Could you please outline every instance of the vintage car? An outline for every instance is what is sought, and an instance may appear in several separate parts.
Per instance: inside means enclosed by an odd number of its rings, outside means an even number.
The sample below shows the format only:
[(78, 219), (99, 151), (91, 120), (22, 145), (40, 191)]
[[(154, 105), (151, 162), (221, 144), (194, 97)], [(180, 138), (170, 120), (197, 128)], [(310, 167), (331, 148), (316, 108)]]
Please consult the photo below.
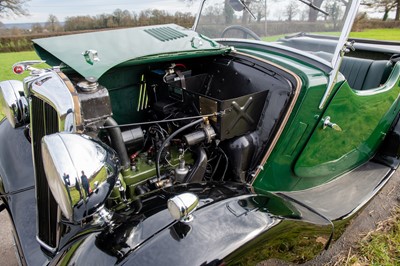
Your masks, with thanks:
[[(37, 69), (37, 61), (23, 61), (12, 66), (15, 72), (29, 71), (30, 75), (22, 81), (8, 80), (0, 82), (0, 110), (6, 118), (0, 123), (0, 183), (1, 209), (6, 210), (11, 218), (18, 257), (22, 265), (250, 265), (273, 258), (296, 262), (309, 260), (328, 247), (343, 231), (346, 225), (386, 183), (399, 165), (400, 145), (400, 82), (399, 43), (347, 40), (359, 5), (359, 1), (331, 1), (335, 6), (327, 11), (304, 0), (293, 1), (298, 9), (315, 14), (314, 23), (284, 20), (250, 22), (256, 5), (238, 0), (191, 1), (200, 6), (193, 28), (189, 29), (173, 24), (129, 28), (47, 38), (34, 40), (34, 49), (51, 68)], [(284, 35), (272, 43), (260, 38), (268, 31), (283, 30)], [(271, 2), (267, 6), (270, 15), (278, 16), (277, 8), (290, 1)], [(333, 34), (318, 35), (320, 31)]]

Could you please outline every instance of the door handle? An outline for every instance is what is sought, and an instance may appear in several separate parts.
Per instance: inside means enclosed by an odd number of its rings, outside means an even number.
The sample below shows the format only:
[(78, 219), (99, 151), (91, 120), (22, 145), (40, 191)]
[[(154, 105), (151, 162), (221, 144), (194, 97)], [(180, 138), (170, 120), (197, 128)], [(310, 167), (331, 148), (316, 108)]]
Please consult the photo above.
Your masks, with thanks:
[(329, 120), (332, 119), (328, 116), (326, 116), (326, 117), (322, 119), (323, 123), (323, 129), (326, 129), (328, 127), (333, 129), (337, 131), (342, 131), (342, 130), (339, 125), (335, 124), (337, 123), (333, 123)]

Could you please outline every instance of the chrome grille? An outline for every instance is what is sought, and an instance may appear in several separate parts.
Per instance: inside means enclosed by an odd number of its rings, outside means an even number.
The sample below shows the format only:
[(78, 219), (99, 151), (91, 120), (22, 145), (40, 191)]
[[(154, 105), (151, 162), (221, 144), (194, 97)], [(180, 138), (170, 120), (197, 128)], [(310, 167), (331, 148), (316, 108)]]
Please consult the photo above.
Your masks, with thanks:
[(36, 186), (38, 236), (39, 240), (51, 248), (56, 248), (58, 240), (57, 231), (58, 206), (49, 188), (46, 178), (43, 165), (41, 147), (41, 141), (43, 136), (55, 133), (59, 131), (59, 122), (56, 110), (50, 105), (35, 96), (32, 96), (31, 101), (31, 128), (34, 162)]

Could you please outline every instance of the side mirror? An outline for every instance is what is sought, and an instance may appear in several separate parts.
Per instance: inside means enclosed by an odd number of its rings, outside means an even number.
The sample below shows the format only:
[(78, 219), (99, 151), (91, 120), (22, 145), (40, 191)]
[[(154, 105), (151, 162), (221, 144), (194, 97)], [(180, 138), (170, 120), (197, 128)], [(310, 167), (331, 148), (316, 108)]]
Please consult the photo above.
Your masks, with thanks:
[(256, 20), (257, 19), (253, 12), (250, 10), (248, 5), (242, 0), (229, 0), (229, 3), (230, 5), (234, 10), (239, 12), (245, 10)]
[(67, 133), (57, 133), (43, 137), (42, 142), (42, 155), (47, 181), (51, 191), (63, 214), (70, 222), (77, 223), (101, 210), (106, 200), (112, 191), (118, 177), (118, 159), (114, 151), (110, 148), (86, 136), (82, 135)]
[(23, 93), (24, 93), (23, 83), (21, 81), (11, 80), (0, 82), (0, 103), (1, 113), (6, 116), (8, 120), (14, 129), (15, 128), (24, 125), (29, 119), (29, 109), (28, 102)]
[(245, 6), (241, 0), (230, 0), (229, 3), (229, 4), (232, 8), (233, 9), (236, 11), (243, 11), (245, 8)]

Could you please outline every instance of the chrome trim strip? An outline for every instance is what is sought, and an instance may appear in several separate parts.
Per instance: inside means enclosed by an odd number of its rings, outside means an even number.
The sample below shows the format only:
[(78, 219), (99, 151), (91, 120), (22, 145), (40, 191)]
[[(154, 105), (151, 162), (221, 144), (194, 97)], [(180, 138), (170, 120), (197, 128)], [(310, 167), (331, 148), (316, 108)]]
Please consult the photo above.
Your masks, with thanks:
[(66, 117), (68, 113), (74, 112), (74, 108), (72, 96), (69, 90), (63, 81), (58, 74), (53, 71), (51, 71), (39, 77), (39, 78), (32, 82), (30, 91), (37, 97), (50, 104), (56, 109), (61, 119)]
[(201, 4), (200, 2), (199, 10), (196, 16), (194, 24), (193, 23), (192, 30), (195, 31), (196, 31), (200, 18), (203, 7), (206, 1), (207, 0), (202, 0)]
[[(58, 247), (53, 248), (49, 246), (44, 242), (36, 235), (36, 240), (40, 245), (41, 246), (47, 250), (53, 253), (55, 253), (56, 252)], [(57, 234), (58, 236), (58, 233)]]
[[(68, 89), (71, 95), (73, 103), (74, 117), (74, 125), (73, 125), (75, 129), (74, 133), (83, 133), (83, 121), (81, 109), (81, 105), (78, 94), (76, 89), (72, 83), (66, 75), (62, 72), (57, 72), (59, 76), (63, 81)], [(64, 131), (71, 132), (66, 128), (64, 128)]]

